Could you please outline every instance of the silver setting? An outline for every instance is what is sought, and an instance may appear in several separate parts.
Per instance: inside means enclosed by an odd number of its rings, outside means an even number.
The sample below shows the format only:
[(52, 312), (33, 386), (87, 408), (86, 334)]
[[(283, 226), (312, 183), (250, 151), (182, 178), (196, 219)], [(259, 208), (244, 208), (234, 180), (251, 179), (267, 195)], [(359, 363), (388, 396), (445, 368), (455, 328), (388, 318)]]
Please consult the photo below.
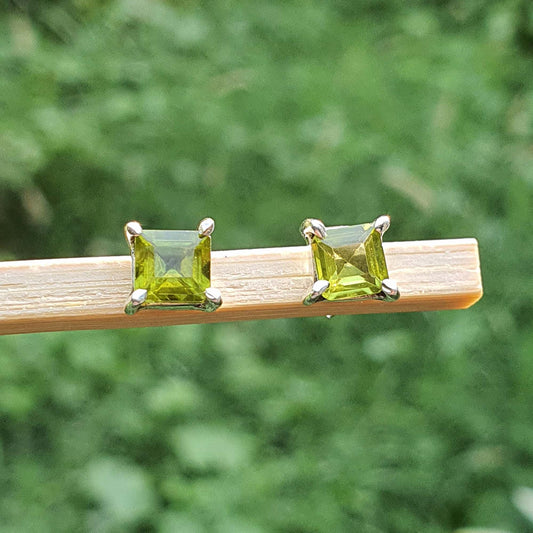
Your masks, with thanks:
[(389, 215), (383, 215), (376, 218), (376, 219), (373, 224), (376, 231), (382, 235), (388, 230), (390, 226), (391, 220)]
[[(179, 303), (165, 304), (145, 304), (146, 298), (148, 293), (147, 289), (135, 289), (134, 285), (135, 279), (135, 248), (134, 246), (135, 238), (143, 234), (142, 226), (137, 221), (131, 221), (126, 224), (124, 228), (125, 236), (129, 246), (132, 260), (132, 292), (125, 306), (125, 314), (132, 315), (142, 309), (173, 310), (199, 310), (207, 312), (212, 312), (217, 310), (222, 304), (222, 299), (220, 290), (210, 287), (204, 291), (205, 297), (205, 301), (197, 304)], [(204, 218), (199, 223), (197, 229), (199, 239), (205, 238), (213, 233), (216, 224), (212, 218)]]
[(211, 218), (208, 217), (201, 220), (197, 227), (199, 238), (210, 236), (213, 232), (215, 228), (215, 221)]
[(136, 221), (131, 221), (126, 224), (124, 228), (125, 237), (131, 249), (132, 245), (133, 247), (133, 242), (136, 237), (142, 234), (143, 230), (141, 224)]
[(382, 281), (382, 290), (377, 299), (381, 299), (385, 301), (389, 301), (389, 302), (398, 300), (400, 298), (400, 294), (397, 283), (395, 280), (390, 279), (386, 279)]
[[(391, 279), (386, 279), (382, 281), (382, 290), (378, 293), (345, 300), (340, 300), (337, 302), (350, 301), (368, 300), (370, 299), (391, 302), (398, 300), (400, 297), (400, 292), (396, 281)], [(308, 244), (312, 244), (313, 238), (324, 239), (327, 235), (327, 228), (320, 219), (304, 219), (300, 227), (300, 232)], [(327, 280), (317, 280), (317, 276), (316, 267), (313, 260), (315, 280), (311, 293), (304, 298), (303, 305), (311, 305), (317, 302), (325, 300), (323, 293), (330, 285)], [(390, 227), (391, 220), (389, 215), (383, 215), (376, 218), (373, 223), (373, 227), (380, 235), (383, 242), (383, 235)], [(329, 318), (333, 315), (325, 315)]]
[(326, 227), (322, 221), (318, 219), (312, 219), (310, 218), (303, 221), (300, 227), (300, 231), (302, 235), (306, 240), (309, 244), (315, 236), (321, 239), (325, 239), (327, 235)]
[(125, 313), (129, 315), (133, 315), (139, 310), (141, 305), (145, 302), (147, 295), (147, 290), (143, 289), (137, 289), (132, 292), (128, 301), (125, 307)]
[(303, 304), (306, 305), (311, 305), (323, 299), (322, 294), (328, 289), (330, 285), (329, 281), (325, 280), (317, 280), (313, 285), (311, 293), (304, 299)]
[(219, 308), (222, 304), (222, 298), (220, 290), (211, 287), (205, 290), (205, 294), (207, 301), (203, 310), (210, 312), (214, 311)]

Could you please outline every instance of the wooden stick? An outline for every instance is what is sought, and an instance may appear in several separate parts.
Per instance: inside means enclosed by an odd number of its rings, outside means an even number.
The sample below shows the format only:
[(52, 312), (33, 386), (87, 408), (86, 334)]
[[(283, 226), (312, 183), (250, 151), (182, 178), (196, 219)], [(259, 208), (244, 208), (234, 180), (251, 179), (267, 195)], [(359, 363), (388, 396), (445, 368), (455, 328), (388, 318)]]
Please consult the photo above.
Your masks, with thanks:
[(123, 307), (131, 291), (131, 260), (129, 256), (0, 262), (0, 334), (86, 329), (121, 328), (312, 316), (442, 310), (467, 308), (482, 297), (482, 289), (477, 242), (474, 238), (453, 240), (383, 243), (391, 279), (397, 280), (402, 296), (397, 302), (365, 301), (341, 302), (322, 302), (309, 306), (302, 305), (303, 298), (308, 294), (313, 283), (312, 259), (308, 247), (294, 247), (225, 251), (213, 251), (212, 256), (212, 286), (221, 289), (224, 304), (217, 312), (143, 310), (132, 316), (124, 315)]

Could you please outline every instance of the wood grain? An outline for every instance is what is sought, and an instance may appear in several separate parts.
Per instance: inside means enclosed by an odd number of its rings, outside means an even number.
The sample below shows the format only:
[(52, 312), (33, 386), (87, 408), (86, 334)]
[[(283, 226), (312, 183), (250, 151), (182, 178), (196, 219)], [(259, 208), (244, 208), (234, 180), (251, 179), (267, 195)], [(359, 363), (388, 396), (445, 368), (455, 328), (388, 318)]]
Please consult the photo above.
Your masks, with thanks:
[(225, 251), (213, 251), (212, 256), (212, 286), (221, 289), (224, 303), (217, 312), (144, 310), (133, 316), (124, 315), (123, 308), (131, 289), (131, 260), (129, 256), (19, 261), (0, 263), (0, 334), (24, 333), (62, 330), (122, 328), (312, 316), (462, 309), (472, 305), (483, 296), (477, 241), (473, 239), (444, 240), (383, 243), (390, 277), (397, 280), (402, 297), (396, 302), (365, 301), (329, 303), (323, 302), (307, 307), (301, 303), (313, 284), (312, 260), (308, 247), (294, 247)]

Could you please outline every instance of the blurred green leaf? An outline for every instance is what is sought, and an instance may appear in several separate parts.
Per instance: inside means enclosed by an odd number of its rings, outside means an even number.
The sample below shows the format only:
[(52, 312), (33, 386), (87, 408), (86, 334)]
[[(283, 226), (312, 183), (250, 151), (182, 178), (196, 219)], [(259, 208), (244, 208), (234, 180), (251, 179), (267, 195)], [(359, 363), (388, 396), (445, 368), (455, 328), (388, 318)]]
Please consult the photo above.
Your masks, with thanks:
[(94, 518), (106, 529), (113, 529), (119, 526), (131, 526), (137, 523), (143, 518), (147, 517), (155, 508), (156, 500), (151, 484), (146, 474), (136, 465), (128, 464), (119, 459), (109, 458), (99, 458), (88, 465), (87, 471), (82, 482), (86, 487), (91, 497), (98, 503), (103, 515)]

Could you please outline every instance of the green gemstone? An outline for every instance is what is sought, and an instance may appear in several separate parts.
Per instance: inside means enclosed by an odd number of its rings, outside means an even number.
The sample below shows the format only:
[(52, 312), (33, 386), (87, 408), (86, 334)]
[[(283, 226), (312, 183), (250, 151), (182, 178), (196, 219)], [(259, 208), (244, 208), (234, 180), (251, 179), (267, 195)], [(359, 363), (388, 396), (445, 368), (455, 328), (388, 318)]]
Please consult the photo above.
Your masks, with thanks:
[(197, 231), (149, 230), (143, 230), (142, 235), (135, 237), (134, 242), (135, 274), (134, 289), (147, 289), (146, 304), (174, 305), (187, 304), (203, 304), (206, 300), (204, 290), (210, 287), (210, 272), (211, 238), (207, 236), (199, 239)]
[(323, 297), (328, 300), (339, 300), (350, 299), (377, 294), (382, 290), (382, 280), (389, 278), (382, 245), (381, 236), (371, 223), (361, 225), (332, 227), (327, 228), (327, 237), (322, 240), (315, 236), (311, 243), (317, 279), (329, 281), (330, 287), (323, 293)]

